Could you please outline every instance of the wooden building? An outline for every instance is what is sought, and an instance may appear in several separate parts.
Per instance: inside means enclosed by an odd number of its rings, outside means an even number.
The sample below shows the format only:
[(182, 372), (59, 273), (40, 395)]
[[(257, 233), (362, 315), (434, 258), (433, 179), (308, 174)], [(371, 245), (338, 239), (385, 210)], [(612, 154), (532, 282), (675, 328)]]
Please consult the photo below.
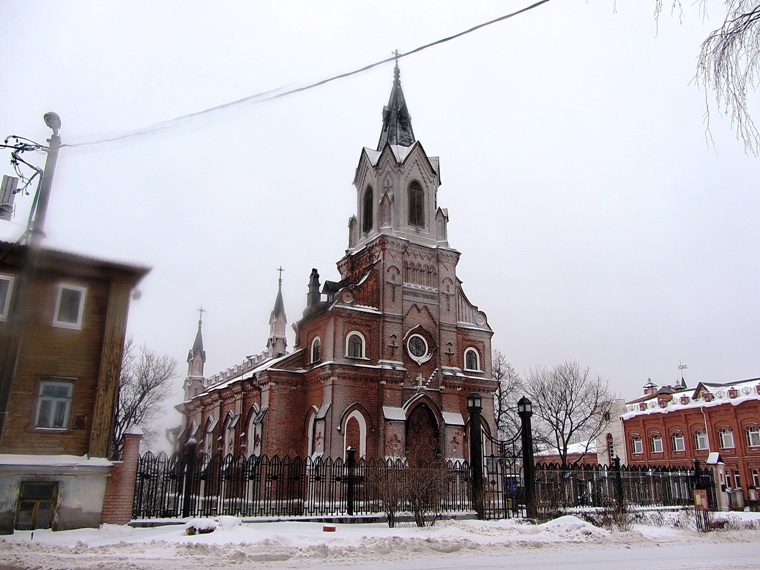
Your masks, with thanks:
[(14, 528), (71, 528), (100, 525), (106, 484), (113, 464), (107, 458), (113, 435), (115, 403), (118, 396), (118, 380), (130, 297), (133, 289), (147, 272), (146, 268), (112, 262), (49, 249), (39, 250), (33, 271), (22, 276), (29, 253), (26, 247), (0, 242), (0, 362), (3, 374), (0, 389), (0, 412), (3, 416), (0, 434), (0, 533), (12, 532)]

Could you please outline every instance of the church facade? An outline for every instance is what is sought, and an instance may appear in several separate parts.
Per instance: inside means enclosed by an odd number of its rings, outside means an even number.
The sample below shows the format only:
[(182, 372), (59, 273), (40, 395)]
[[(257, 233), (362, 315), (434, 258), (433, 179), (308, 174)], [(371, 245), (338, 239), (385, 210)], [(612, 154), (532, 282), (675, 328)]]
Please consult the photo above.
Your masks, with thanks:
[(475, 391), (482, 396), (484, 428), (494, 434), (493, 394), (498, 383), (491, 376), (491, 330), (486, 315), (467, 299), (456, 271), (460, 253), (449, 245), (447, 237), (448, 211), (438, 206), (437, 192), (441, 182), (438, 157), (429, 156), (414, 134), (396, 65), (390, 99), (383, 111), (383, 124), (377, 148), (363, 148), (355, 173), (356, 214), (349, 219), (349, 248), (337, 264), (341, 280), (322, 282), (316, 268), (310, 273), (306, 309), (295, 325), (295, 347), (288, 354), (285, 339), (286, 320), (281, 290), (277, 295), (270, 322), (270, 335), (265, 352), (210, 378), (203, 376), (204, 355), (200, 321), (196, 340), (189, 354), (184, 402), (180, 406), (185, 424), (179, 444), (193, 437), (204, 452), (217, 453), (342, 457), (350, 445), (360, 458), (469, 459), (467, 440), (467, 396)]

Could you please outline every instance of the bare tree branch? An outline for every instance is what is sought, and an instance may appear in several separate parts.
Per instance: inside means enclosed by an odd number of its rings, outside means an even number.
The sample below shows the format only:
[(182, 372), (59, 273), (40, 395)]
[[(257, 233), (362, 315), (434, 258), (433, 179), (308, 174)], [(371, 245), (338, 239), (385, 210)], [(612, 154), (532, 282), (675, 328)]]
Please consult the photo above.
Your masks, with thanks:
[(130, 337), (125, 344), (119, 381), (119, 396), (117, 404), (113, 446), (113, 457), (120, 457), (124, 443), (124, 436), (127, 429), (134, 425), (140, 425), (148, 442), (155, 435), (155, 431), (151, 425), (161, 411), (161, 404), (169, 394), (171, 387), (171, 380), (176, 377), (176, 361), (166, 356), (161, 356), (144, 346), (136, 350)]
[(520, 427), (520, 423), (517, 413), (516, 403), (522, 392), (522, 381), (519, 375), (508, 361), (503, 353), (495, 349), (492, 354), (492, 362), (493, 378), (499, 382), (494, 398), (495, 417), (497, 430), (501, 439), (510, 439), (518, 434)]
[[(701, 45), (695, 78), (697, 84), (704, 88), (706, 95), (710, 91), (714, 93), (719, 113), (730, 118), (738, 140), (742, 141), (748, 154), (760, 155), (760, 133), (752, 118), (746, 97), (757, 88), (760, 73), (760, 0), (722, 0), (726, 8), (726, 14), (722, 25), (711, 32)], [(682, 0), (667, 0), (673, 14), (678, 13), (680, 20), (684, 15)], [(666, 0), (655, 0), (655, 19), (661, 15)], [(707, 0), (696, 0), (701, 17), (706, 17)], [(706, 135), (711, 140), (709, 125), (710, 105), (706, 97)]]
[(607, 423), (604, 417), (610, 412), (612, 401), (607, 382), (598, 377), (592, 377), (588, 368), (583, 368), (575, 361), (568, 361), (551, 368), (543, 367), (530, 370), (525, 385), (525, 390), (533, 405), (534, 414), (537, 420), (534, 424), (534, 440), (556, 449), (563, 466), (567, 465), (568, 449), (571, 444), (585, 442), (585, 448), (574, 462), (579, 462), (586, 454)]

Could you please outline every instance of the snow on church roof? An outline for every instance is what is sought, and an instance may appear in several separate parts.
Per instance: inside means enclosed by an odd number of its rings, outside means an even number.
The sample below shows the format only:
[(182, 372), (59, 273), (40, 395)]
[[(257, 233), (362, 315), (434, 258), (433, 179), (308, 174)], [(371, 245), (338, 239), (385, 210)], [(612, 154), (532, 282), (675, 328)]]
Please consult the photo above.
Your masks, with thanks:
[[(415, 142), (414, 145), (408, 147), (399, 145), (389, 145), (394, 156), (398, 163), (403, 163), (412, 150), (418, 143)], [(377, 163), (382, 153), (382, 150), (376, 150), (366, 147), (364, 149), (372, 165), (377, 167)]]

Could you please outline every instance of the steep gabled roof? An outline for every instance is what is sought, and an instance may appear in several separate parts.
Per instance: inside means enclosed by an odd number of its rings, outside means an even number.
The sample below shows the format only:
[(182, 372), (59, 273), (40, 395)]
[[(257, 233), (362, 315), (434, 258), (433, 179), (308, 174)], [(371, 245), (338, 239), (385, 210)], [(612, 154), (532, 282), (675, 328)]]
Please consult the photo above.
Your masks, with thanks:
[(377, 150), (382, 150), (386, 144), (406, 146), (411, 146), (416, 140), (413, 132), (410, 113), (409, 114), (400, 82), (400, 71), (397, 62), (394, 71), (394, 81), (388, 104), (383, 110), (383, 123), (380, 138), (377, 146)]

